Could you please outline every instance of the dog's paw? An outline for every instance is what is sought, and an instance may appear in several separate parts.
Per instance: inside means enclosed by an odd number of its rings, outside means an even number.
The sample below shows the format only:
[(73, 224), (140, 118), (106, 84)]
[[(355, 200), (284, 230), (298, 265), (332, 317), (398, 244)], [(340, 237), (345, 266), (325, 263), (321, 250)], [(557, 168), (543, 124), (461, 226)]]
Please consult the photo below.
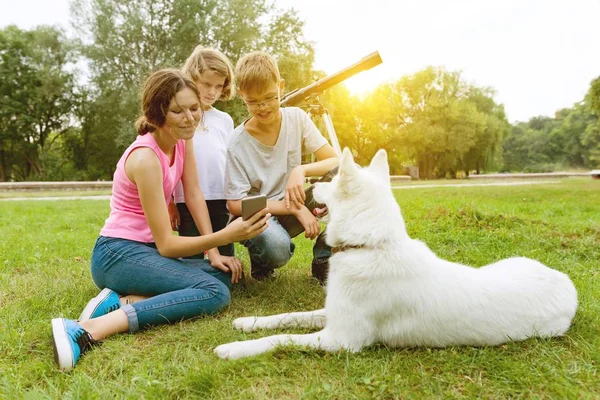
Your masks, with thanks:
[(263, 353), (272, 347), (268, 340), (259, 339), (255, 340), (248, 340), (240, 342), (233, 342), (220, 345), (215, 350), (215, 354), (225, 360), (235, 360), (239, 358), (254, 356)]
[(260, 317), (242, 317), (234, 320), (233, 323), (233, 329), (240, 330), (244, 332), (251, 332), (263, 328), (260, 323)]
[(219, 345), (214, 351), (216, 355), (222, 359), (232, 360), (256, 355), (268, 351), (272, 346), (268, 340), (260, 339), (255, 340), (240, 341)]
[(229, 343), (220, 345), (214, 349), (214, 352), (219, 358), (228, 360), (235, 359), (243, 357), (243, 353), (240, 344), (241, 342), (233, 342)]

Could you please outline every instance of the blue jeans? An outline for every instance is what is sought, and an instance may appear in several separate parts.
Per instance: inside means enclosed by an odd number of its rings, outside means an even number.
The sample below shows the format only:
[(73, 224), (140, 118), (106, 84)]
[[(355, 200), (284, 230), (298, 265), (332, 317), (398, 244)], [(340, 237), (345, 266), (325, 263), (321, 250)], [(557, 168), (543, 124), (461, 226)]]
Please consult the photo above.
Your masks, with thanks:
[[(248, 250), (250, 258), (252, 263), (252, 267), (265, 270), (272, 270), (281, 267), (286, 264), (294, 253), (295, 246), (291, 239), (289, 234), (280, 223), (276, 217), (271, 217), (268, 228), (259, 235), (251, 239), (241, 242)], [(323, 231), (317, 238), (313, 248), (313, 263), (319, 261), (326, 262), (331, 254), (330, 248), (325, 244)]]
[(150, 326), (164, 324), (203, 315), (216, 313), (229, 304), (230, 300), (229, 288), (231, 276), (211, 266), (209, 260), (197, 259), (174, 259), (161, 256), (153, 243), (143, 243), (124, 239), (99, 236), (93, 250), (91, 262), (91, 275), (98, 288), (109, 288), (122, 295), (137, 295), (150, 297), (137, 303), (125, 305), (121, 308), (127, 315), (130, 333)]

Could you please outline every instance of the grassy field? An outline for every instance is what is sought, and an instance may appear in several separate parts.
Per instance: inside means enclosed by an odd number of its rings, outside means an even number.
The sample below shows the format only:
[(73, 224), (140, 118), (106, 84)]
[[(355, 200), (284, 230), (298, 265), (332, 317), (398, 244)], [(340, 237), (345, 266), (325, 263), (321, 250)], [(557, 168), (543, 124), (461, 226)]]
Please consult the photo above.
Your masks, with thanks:
[(23, 198), (50, 197), (60, 197), (83, 196), (91, 196), (110, 195), (112, 190), (100, 189), (91, 189), (89, 190), (79, 190), (75, 191), (61, 190), (33, 191), (0, 191), (0, 199)]
[[(323, 290), (310, 276), (310, 242), (297, 238), (296, 254), (271, 283), (248, 282), (246, 287), (234, 289), (231, 307), (217, 316), (163, 326), (134, 335), (124, 334), (107, 339), (103, 345), (86, 354), (71, 373), (61, 373), (54, 364), (51, 341), (50, 318), (63, 316), (76, 319), (87, 300), (98, 293), (89, 274), (90, 252), (108, 211), (108, 201), (0, 201), (0, 398), (198, 398), (236, 399), (470, 398), (503, 398), (600, 399), (600, 181), (570, 179), (554, 184), (507, 187), (445, 187), (395, 191), (411, 236), (422, 240), (444, 258), (478, 267), (508, 256), (522, 255), (537, 259), (570, 275), (578, 289), (580, 305), (572, 328), (565, 337), (551, 340), (533, 339), (492, 348), (396, 349), (374, 346), (358, 354), (344, 353), (332, 354), (287, 348), (253, 358), (236, 361), (222, 361), (211, 352), (216, 345), (226, 342), (261, 337), (264, 333), (242, 333), (230, 329), (234, 317), (321, 308), (325, 296)], [(236, 249), (248, 268), (245, 248)]]

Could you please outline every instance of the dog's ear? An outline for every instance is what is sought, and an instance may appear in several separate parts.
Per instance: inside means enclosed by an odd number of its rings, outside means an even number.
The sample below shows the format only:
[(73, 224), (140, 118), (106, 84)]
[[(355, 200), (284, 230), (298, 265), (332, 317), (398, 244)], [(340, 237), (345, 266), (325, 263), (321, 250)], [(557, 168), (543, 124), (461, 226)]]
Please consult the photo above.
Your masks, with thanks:
[(390, 179), (389, 170), (389, 166), (386, 151), (383, 149), (379, 149), (371, 161), (369, 166), (369, 170), (373, 171), (385, 181), (389, 183)]
[(357, 170), (351, 151), (346, 147), (343, 151), (340, 162), (340, 166), (339, 171), (340, 180), (343, 181), (354, 176), (356, 174)]

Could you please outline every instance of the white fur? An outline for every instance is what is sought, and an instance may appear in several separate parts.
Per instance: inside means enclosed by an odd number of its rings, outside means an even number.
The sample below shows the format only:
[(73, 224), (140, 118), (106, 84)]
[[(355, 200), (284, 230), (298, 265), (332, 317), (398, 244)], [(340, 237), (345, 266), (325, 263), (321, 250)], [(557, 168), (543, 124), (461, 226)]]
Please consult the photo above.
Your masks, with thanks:
[(534, 336), (547, 337), (563, 335), (568, 329), (577, 309), (577, 291), (568, 276), (529, 258), (509, 258), (481, 268), (474, 268), (440, 259), (423, 243), (408, 236), (399, 207), (392, 194), (386, 152), (380, 149), (367, 169), (356, 166), (350, 152), (345, 148), (341, 161), (339, 174), (329, 183), (318, 184), (314, 192), (316, 200), (329, 206), (327, 242), (330, 246), (347, 245), (365, 245), (361, 249), (349, 248), (331, 256), (325, 309), (311, 312), (284, 314), (266, 317), (237, 318), (233, 327), (245, 331), (286, 327), (324, 328), (318, 332), (306, 335), (279, 335), (218, 346), (215, 351), (220, 358), (234, 359), (262, 353), (281, 345), (292, 344), (333, 351), (344, 349), (355, 352), (374, 343), (382, 343), (391, 347), (423, 346), (440, 347), (455, 345), (496, 345), (512, 340), (523, 340)]

